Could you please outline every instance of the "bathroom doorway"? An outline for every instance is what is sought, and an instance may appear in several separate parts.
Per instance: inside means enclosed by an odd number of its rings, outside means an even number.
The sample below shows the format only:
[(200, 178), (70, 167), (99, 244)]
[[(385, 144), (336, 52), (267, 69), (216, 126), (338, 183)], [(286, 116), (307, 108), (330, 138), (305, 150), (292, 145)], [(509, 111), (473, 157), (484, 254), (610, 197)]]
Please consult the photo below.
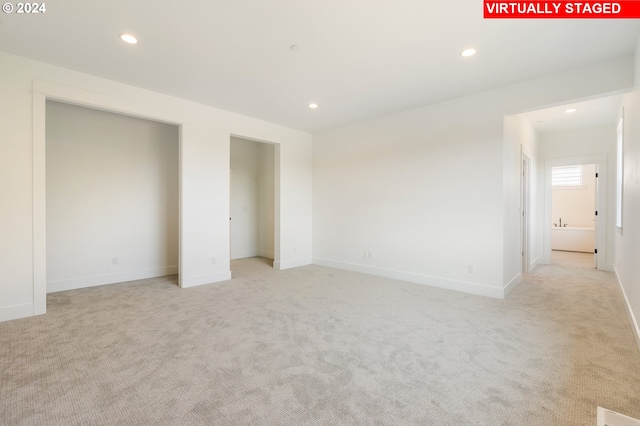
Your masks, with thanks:
[(598, 220), (597, 209), (598, 168), (596, 164), (575, 164), (551, 167), (551, 263), (584, 268), (597, 268), (597, 246), (596, 241)]

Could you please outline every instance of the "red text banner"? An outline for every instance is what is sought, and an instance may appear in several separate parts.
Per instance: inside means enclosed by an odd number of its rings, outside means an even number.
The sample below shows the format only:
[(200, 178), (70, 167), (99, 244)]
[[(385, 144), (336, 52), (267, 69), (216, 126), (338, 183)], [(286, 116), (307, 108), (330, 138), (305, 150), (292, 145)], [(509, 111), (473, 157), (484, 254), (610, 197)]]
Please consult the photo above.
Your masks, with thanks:
[(491, 19), (636, 19), (640, 18), (640, 1), (634, 0), (627, 0), (610, 2), (602, 1), (584, 1), (580, 2), (568, 1), (504, 1), (484, 0), (484, 18)]

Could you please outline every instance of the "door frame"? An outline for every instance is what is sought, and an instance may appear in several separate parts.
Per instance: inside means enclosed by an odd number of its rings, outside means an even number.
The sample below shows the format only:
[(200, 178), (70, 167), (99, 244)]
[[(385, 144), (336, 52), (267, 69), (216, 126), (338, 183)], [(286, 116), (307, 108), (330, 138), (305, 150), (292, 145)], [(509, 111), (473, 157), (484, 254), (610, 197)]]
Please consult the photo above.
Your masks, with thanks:
[[(281, 148), (280, 143), (250, 137), (239, 134), (231, 133), (229, 136), (229, 148), (231, 145), (231, 138), (233, 137), (249, 141), (271, 145), (274, 147), (274, 226), (273, 269), (280, 269), (281, 260), (280, 249), (281, 245), (280, 240), (281, 218), (281, 187), (280, 164)], [(231, 202), (229, 202), (229, 253), (231, 253), (231, 210)], [(231, 187), (231, 163), (229, 163), (229, 184)], [(231, 198), (231, 191), (229, 191), (229, 201)]]
[(596, 154), (583, 156), (547, 159), (545, 162), (544, 185), (544, 209), (543, 232), (543, 258), (545, 264), (551, 264), (551, 230), (553, 222), (552, 216), (552, 188), (551, 184), (552, 172), (552, 167), (592, 164), (596, 164), (596, 171), (599, 177), (596, 181), (596, 202), (598, 214), (595, 223), (595, 237), (596, 247), (598, 252), (595, 256), (596, 261), (596, 269), (609, 270), (610, 268), (607, 262), (607, 188), (607, 158), (606, 154)]
[(522, 152), (521, 165), (522, 169), (521, 192), (521, 240), (522, 254), (521, 259), (522, 265), (521, 270), (524, 274), (530, 272), (530, 216), (531, 194), (531, 159)]
[(127, 101), (107, 95), (91, 92), (41, 80), (33, 80), (32, 103), (33, 118), (32, 125), (32, 180), (33, 198), (32, 204), (33, 244), (33, 315), (45, 314), (47, 293), (46, 258), (46, 101), (51, 100), (164, 123), (179, 126), (178, 172), (179, 176), (178, 219), (179, 223), (178, 236), (178, 285), (184, 288), (183, 275), (183, 206), (182, 195), (183, 157), (182, 153), (183, 143), (184, 120), (173, 115), (160, 113), (153, 107), (140, 103)]

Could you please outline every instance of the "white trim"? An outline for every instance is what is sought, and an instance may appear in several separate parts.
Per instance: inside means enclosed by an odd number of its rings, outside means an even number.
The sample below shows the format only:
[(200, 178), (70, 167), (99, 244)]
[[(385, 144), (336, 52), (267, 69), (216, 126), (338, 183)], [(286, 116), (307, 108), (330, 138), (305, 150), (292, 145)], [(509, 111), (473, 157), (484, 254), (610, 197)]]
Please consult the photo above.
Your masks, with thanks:
[(273, 268), (276, 269), (276, 262), (279, 263), (281, 256), (281, 210), (282, 212), (281, 203), (281, 148), (280, 144), (276, 144), (274, 148), (274, 254), (272, 258), (274, 261)]
[(614, 265), (613, 271), (620, 289), (621, 289), (630, 323), (634, 333), (633, 333), (640, 351), (640, 327), (637, 319), (634, 313), (626, 293), (617, 269)]
[(302, 266), (306, 266), (312, 264), (312, 259), (308, 258), (303, 258), (301, 259), (297, 259), (285, 261), (274, 261), (273, 268), (277, 270), (283, 270)]
[(518, 286), (522, 281), (522, 273), (518, 273), (503, 289), (503, 294), (502, 298), (507, 298), (505, 297)]
[(314, 257), (312, 264), (368, 274), (435, 287), (499, 299), (503, 299), (505, 294), (505, 288), (494, 287), (473, 283), (453, 280), (394, 270), (334, 260)]
[(602, 407), (598, 406), (597, 409), (597, 426), (640, 426), (640, 420), (636, 419)]
[(273, 251), (259, 250), (258, 251), (257, 256), (274, 260), (274, 253)]
[(31, 303), (24, 304), (8, 306), (0, 308), (0, 322), (14, 320), (35, 315), (38, 315), (38, 313), (34, 313), (34, 305)]
[(231, 280), (232, 276), (230, 271), (217, 272), (219, 273), (198, 275), (199, 276), (182, 277), (181, 286), (182, 288), (186, 288), (215, 283)]
[(520, 168), (521, 179), (520, 192), (520, 216), (521, 220), (520, 227), (520, 246), (522, 254), (520, 257), (520, 271), (526, 273), (530, 272), (530, 266), (529, 261), (531, 254), (531, 249), (530, 245), (531, 237), (531, 202), (532, 198), (531, 189), (531, 168), (532, 162), (531, 158), (524, 154), (524, 146), (521, 144), (521, 153)]
[(534, 270), (540, 263), (539, 259), (537, 256), (530, 264), (529, 272), (530, 270), (530, 272), (534, 271)]
[(543, 242), (543, 257), (539, 262), (545, 264), (551, 264), (551, 230), (553, 221), (551, 215), (552, 213), (551, 208), (553, 188), (551, 184), (551, 169), (556, 166), (574, 165), (583, 164), (596, 164), (599, 177), (597, 180), (597, 201), (598, 219), (596, 233), (597, 263), (598, 269), (605, 270), (607, 267), (607, 243), (606, 239), (607, 231), (607, 154), (597, 154), (583, 156), (560, 158), (554, 158), (545, 160), (544, 184), (543, 188), (544, 194)]
[(100, 275), (64, 280), (53, 281), (47, 283), (47, 293), (51, 293), (76, 289), (124, 282), (152, 278), (170, 275), (174, 275), (178, 273), (178, 265), (166, 267), (124, 272), (120, 273)]
[(46, 314), (46, 293), (47, 289), (46, 278), (46, 143), (46, 98), (44, 94), (35, 92), (36, 80), (33, 84), (34, 90), (32, 97), (32, 174), (33, 178), (32, 185), (32, 236), (33, 252), (32, 256), (33, 280), (32, 286), (33, 290), (33, 310), (29, 315)]
[(618, 122), (616, 129), (616, 172), (615, 185), (616, 189), (615, 202), (616, 206), (615, 211), (615, 225), (622, 233), (623, 221), (624, 186), (624, 139), (625, 135), (624, 130), (624, 106), (622, 106), (620, 112)]
[(111, 112), (157, 121), (169, 124), (180, 125), (190, 121), (189, 116), (180, 112), (170, 111), (157, 105), (151, 105), (142, 103), (124, 98), (120, 98), (109, 94), (94, 92), (49, 81), (34, 79), (32, 84), (33, 88), (33, 93), (41, 94), (48, 99), (101, 110)]

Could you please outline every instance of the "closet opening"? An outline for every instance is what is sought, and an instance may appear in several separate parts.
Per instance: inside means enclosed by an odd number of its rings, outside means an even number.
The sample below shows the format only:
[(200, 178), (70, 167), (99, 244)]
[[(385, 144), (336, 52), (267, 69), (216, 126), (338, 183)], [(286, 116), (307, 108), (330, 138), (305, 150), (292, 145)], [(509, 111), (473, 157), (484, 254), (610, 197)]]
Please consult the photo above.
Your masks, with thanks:
[(232, 273), (234, 268), (234, 260), (249, 258), (261, 258), (264, 263), (271, 267), (278, 258), (276, 247), (278, 222), (276, 198), (279, 193), (277, 167), (278, 146), (275, 144), (252, 140), (236, 136), (230, 137), (230, 257), (232, 261)]
[[(46, 293), (149, 278), (178, 275), (179, 271), (179, 154), (180, 132), (179, 126), (47, 99), (46, 106), (45, 148), (46, 222)], [(172, 277), (170, 281), (178, 285), (178, 278)]]

